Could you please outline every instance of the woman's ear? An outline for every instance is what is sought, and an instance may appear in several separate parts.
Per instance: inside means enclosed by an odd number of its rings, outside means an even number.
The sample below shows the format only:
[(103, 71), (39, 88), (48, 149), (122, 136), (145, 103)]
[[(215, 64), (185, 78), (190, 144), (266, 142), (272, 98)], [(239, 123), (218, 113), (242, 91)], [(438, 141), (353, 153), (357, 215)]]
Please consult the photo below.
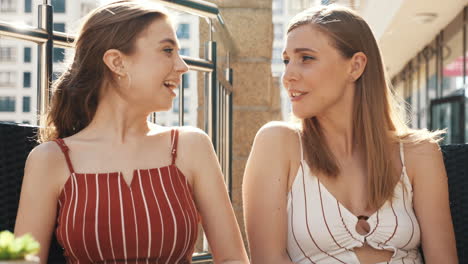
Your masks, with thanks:
[(103, 57), (103, 61), (110, 70), (115, 74), (121, 77), (125, 77), (126, 73), (124, 65), (124, 60), (122, 52), (116, 49), (109, 49), (104, 53)]
[(366, 67), (367, 61), (367, 56), (362, 52), (356, 52), (351, 59), (351, 66), (350, 77), (353, 82), (359, 79), (363, 73)]

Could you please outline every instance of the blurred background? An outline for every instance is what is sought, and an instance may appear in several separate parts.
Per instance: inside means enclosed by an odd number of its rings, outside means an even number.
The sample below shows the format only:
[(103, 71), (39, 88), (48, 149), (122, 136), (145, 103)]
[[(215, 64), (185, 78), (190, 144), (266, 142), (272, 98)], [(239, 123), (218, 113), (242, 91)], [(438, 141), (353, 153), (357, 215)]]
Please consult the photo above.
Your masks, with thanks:
[[(460, 143), (468, 141), (466, 96), (467, 70), (467, 45), (466, 23), (467, 19), (466, 0), (441, 1), (437, 0), (310, 0), (272, 0), (272, 8), (271, 23), (273, 27), (271, 65), (273, 80), (280, 94), (278, 98), (281, 114), (277, 119), (290, 119), (290, 103), (280, 81), (283, 68), (281, 55), (284, 44), (285, 32), (289, 19), (298, 12), (313, 5), (337, 3), (353, 8), (363, 16), (371, 27), (380, 45), (388, 75), (398, 94), (408, 103), (406, 115), (406, 119), (410, 126), (417, 128), (440, 129), (447, 128), (447, 133), (444, 143)], [(35, 124), (37, 119), (37, 49), (33, 43), (0, 36), (0, 121)], [(51, 0), (54, 11), (53, 30), (74, 34), (83, 18), (89, 11), (109, 0)], [(181, 55), (199, 58), (200, 52), (200, 34), (199, 25), (204, 22), (196, 16), (185, 13), (176, 17), (177, 34), (181, 44)], [(31, 0), (0, 0), (0, 20), (21, 25), (37, 26), (37, 5), (43, 1)], [(197, 117), (198, 101), (198, 78), (196, 72), (190, 72), (184, 75), (183, 111), (184, 115), (183, 125), (201, 126)], [(53, 48), (53, 70), (55, 79), (64, 69), (64, 64), (74, 52), (63, 48)], [(179, 98), (176, 97), (173, 111), (157, 114), (156, 123), (170, 126), (179, 124)]]

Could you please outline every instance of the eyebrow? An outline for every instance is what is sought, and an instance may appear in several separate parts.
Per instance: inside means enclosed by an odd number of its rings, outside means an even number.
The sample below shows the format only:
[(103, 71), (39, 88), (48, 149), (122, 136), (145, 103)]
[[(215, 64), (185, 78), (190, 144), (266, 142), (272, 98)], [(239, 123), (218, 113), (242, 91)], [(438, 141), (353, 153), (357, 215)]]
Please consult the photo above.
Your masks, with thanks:
[(179, 48), (179, 47), (174, 39), (170, 38), (167, 38), (162, 40), (158, 43), (168, 43)]
[[(317, 53), (317, 50), (308, 48), (296, 48), (295, 50), (294, 48), (294, 53), (307, 52), (313, 52)], [(287, 54), (285, 50), (283, 53), (284, 54), (282, 55)]]

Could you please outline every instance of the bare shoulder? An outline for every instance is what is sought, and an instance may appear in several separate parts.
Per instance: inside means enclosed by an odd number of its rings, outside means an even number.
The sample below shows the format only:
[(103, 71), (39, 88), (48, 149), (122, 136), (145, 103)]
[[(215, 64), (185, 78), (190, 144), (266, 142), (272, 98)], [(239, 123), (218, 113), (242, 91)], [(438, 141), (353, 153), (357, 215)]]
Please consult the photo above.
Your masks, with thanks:
[(37, 146), (30, 152), (28, 156), (26, 165), (31, 166), (40, 167), (49, 165), (63, 160), (63, 155), (58, 144), (52, 141), (44, 142)]
[(418, 178), (426, 177), (427, 175), (431, 175), (435, 172), (445, 172), (442, 153), (440, 147), (436, 141), (430, 140), (424, 140), (420, 141), (410, 142), (404, 144), (405, 162), (408, 172), (415, 181)]
[(178, 127), (179, 133), (179, 146), (182, 148), (186, 149), (187, 147), (194, 148), (203, 148), (203, 149), (211, 147), (211, 140), (207, 133), (201, 129), (195, 127), (189, 126), (185, 126), (181, 127)]
[(431, 140), (425, 140), (417, 142), (418, 141), (406, 143), (404, 145), (405, 159), (410, 163), (417, 162), (417, 163), (421, 162), (425, 163), (435, 159), (438, 159), (442, 157), (440, 146), (435, 141)]
[[(272, 140), (291, 141), (291, 139), (298, 139), (297, 133), (299, 128), (293, 124), (285, 122), (277, 121), (273, 121), (266, 124), (259, 129), (257, 133), (256, 138), (267, 140)], [(298, 140), (293, 140), (296, 141)]]
[(30, 152), (25, 165), (25, 177), (29, 182), (33, 182), (46, 188), (47, 185), (55, 189), (58, 193), (62, 183), (66, 180), (68, 170), (64, 156), (58, 145), (52, 141), (48, 141), (37, 146)]

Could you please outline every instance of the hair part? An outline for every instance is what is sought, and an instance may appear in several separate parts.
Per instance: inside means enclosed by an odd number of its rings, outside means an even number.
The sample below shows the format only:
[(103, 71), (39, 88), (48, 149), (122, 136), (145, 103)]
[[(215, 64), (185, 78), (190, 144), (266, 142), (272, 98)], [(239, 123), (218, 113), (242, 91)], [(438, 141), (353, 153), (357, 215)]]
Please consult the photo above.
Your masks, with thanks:
[[(368, 208), (378, 209), (387, 201), (393, 198), (394, 188), (400, 179), (400, 173), (396, 170), (395, 161), (391, 159), (392, 145), (400, 142), (409, 143), (417, 143), (428, 140), (438, 142), (442, 133), (441, 131), (431, 132), (424, 130), (412, 130), (403, 122), (396, 108), (399, 106), (398, 99), (388, 83), (384, 69), (383, 60), (376, 41), (369, 26), (359, 15), (349, 8), (333, 4), (326, 6), (320, 6), (308, 9), (298, 14), (291, 20), (287, 30), (288, 33), (301, 26), (311, 26), (323, 33), (328, 37), (332, 46), (345, 58), (350, 59), (356, 52), (363, 52), (367, 57), (367, 62), (365, 70), (355, 82), (355, 90), (353, 108), (353, 142), (362, 148), (367, 176)], [(324, 134), (317, 117), (301, 119), (304, 147), (306, 159), (311, 169), (330, 177), (337, 177), (340, 173), (339, 163), (326, 142)]]
[(169, 15), (162, 7), (149, 2), (125, 0), (113, 2), (93, 10), (86, 18), (74, 43), (75, 54), (71, 64), (52, 86), (53, 94), (50, 107), (45, 115), (41, 117), (41, 127), (38, 141), (43, 142), (70, 136), (77, 133), (90, 124), (96, 112), (102, 88), (108, 83), (115, 83), (115, 78), (113, 74), (103, 61), (103, 54), (110, 49), (116, 49), (127, 55), (131, 55), (135, 50), (135, 42), (146, 30), (151, 23), (158, 19), (168, 19)]

